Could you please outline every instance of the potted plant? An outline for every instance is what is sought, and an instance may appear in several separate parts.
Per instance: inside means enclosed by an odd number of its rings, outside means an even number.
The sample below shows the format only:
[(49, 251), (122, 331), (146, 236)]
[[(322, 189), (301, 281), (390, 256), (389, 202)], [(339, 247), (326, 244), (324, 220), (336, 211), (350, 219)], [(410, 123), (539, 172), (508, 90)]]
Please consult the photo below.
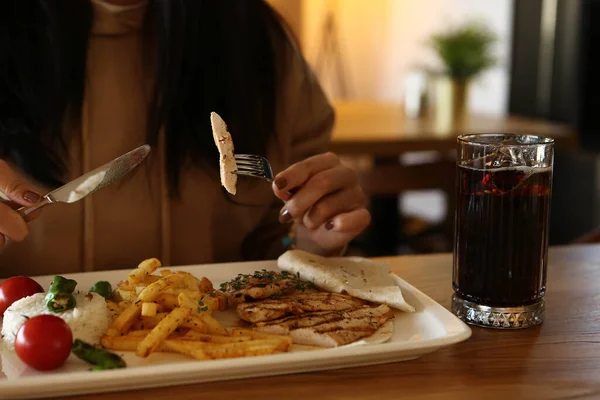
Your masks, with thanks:
[(444, 32), (434, 34), (430, 40), (430, 45), (439, 58), (443, 66), (441, 73), (441, 78), (437, 86), (437, 102), (438, 114), (455, 122), (462, 119), (465, 115), (468, 101), (468, 92), (470, 82), (484, 71), (496, 64), (496, 59), (492, 53), (492, 47), (497, 41), (496, 34), (484, 24), (479, 22), (470, 22), (464, 25), (452, 28)]

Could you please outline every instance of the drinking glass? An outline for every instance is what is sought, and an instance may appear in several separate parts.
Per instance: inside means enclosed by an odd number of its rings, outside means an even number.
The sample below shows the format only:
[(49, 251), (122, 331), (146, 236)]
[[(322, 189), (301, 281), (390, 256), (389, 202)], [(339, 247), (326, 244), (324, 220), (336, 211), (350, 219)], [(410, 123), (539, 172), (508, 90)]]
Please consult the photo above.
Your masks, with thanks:
[(457, 203), (454, 244), (452, 312), (466, 322), (474, 325), (504, 329), (526, 328), (542, 323), (544, 316), (550, 207), (552, 183), (554, 143), (553, 139), (529, 135), (493, 134), (459, 135), (457, 161)]

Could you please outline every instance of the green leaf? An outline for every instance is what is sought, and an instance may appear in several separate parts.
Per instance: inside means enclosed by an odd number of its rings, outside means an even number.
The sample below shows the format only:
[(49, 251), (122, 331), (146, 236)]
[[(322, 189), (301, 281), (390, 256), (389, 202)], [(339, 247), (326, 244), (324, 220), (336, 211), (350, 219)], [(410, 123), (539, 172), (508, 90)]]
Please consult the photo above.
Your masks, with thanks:
[(445, 32), (434, 34), (430, 40), (430, 44), (444, 65), (446, 74), (455, 79), (466, 80), (473, 78), (485, 70), (495, 65), (498, 62), (492, 53), (492, 47), (497, 41), (497, 37), (495, 33), (484, 24), (479, 22), (471, 22), (464, 25), (453, 28)]

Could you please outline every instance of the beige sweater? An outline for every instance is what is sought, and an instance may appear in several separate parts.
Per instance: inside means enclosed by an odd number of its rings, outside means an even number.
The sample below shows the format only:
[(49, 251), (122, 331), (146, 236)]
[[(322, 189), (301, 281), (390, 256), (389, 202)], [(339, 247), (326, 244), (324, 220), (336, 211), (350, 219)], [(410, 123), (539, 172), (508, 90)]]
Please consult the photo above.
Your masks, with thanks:
[[(38, 219), (30, 224), (30, 235), (23, 243), (10, 243), (0, 254), (0, 276), (50, 274), (135, 267), (144, 258), (158, 257), (167, 265), (174, 265), (272, 258), (282, 252), (281, 239), (288, 229), (277, 222), (278, 212), (282, 205), (273, 195), (269, 183), (241, 177), (238, 184), (238, 193), (235, 197), (224, 194), (219, 182), (218, 169), (206, 170), (196, 168), (183, 171), (180, 199), (171, 199), (166, 194), (163, 148), (153, 148), (150, 158), (124, 181), (110, 186), (75, 204), (48, 206)], [(88, 75), (82, 125), (70, 147), (70, 178), (76, 177), (144, 143), (145, 139), (146, 104), (151, 76), (141, 63), (141, 24), (145, 8), (116, 12), (94, 3), (95, 14), (88, 52)], [(333, 111), (314, 78), (304, 72), (302, 59), (299, 54), (289, 54), (293, 58), (283, 86), (279, 90), (280, 111), (276, 121), (277, 135), (269, 145), (268, 155), (275, 173), (303, 157), (325, 151), (333, 124)]]

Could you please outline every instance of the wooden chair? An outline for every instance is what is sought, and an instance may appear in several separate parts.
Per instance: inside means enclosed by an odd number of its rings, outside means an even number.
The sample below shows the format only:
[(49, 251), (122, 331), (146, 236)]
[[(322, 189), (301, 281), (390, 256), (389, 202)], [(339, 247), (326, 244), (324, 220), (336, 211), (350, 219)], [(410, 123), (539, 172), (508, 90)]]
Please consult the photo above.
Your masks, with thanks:
[(586, 151), (557, 151), (555, 155), (553, 187), (553, 194), (551, 210), (550, 245), (560, 245), (570, 243), (583, 243), (600, 242), (600, 154)]
[(583, 244), (600, 243), (600, 227), (595, 230), (587, 233), (572, 241), (573, 244)]
[(365, 163), (355, 162), (352, 166), (357, 172), (361, 186), (371, 201), (372, 223), (364, 241), (364, 247), (370, 256), (381, 256), (394, 254), (398, 245), (408, 239), (402, 236), (402, 217), (398, 213), (398, 196), (403, 192), (414, 190), (441, 189), (447, 196), (448, 214), (445, 220), (440, 225), (430, 228), (427, 232), (437, 232), (451, 241), (453, 233), (455, 190), (455, 177), (456, 169), (454, 160), (449, 158), (441, 157), (438, 161), (429, 163), (410, 165), (399, 164), (397, 157), (389, 162)]

